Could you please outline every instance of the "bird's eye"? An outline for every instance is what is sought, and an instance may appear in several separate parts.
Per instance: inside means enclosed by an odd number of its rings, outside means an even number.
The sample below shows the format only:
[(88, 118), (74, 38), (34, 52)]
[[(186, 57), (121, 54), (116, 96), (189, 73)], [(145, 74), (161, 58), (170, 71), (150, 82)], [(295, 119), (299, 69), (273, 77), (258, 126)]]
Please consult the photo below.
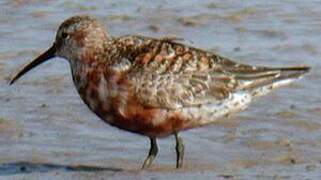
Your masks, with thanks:
[(62, 32), (61, 37), (64, 39), (68, 38), (69, 35), (65, 32)]

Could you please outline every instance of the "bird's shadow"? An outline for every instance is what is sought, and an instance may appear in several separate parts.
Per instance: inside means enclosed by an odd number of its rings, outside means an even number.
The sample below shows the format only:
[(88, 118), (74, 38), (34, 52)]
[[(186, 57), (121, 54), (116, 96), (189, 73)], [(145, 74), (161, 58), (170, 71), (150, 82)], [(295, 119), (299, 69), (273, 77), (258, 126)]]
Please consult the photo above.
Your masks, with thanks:
[(65, 172), (72, 171), (93, 172), (102, 171), (107, 171), (118, 172), (123, 171), (123, 170), (119, 168), (107, 167), (91, 166), (85, 165), (63, 165), (47, 163), (43, 163), (23, 162), (14, 162), (10, 163), (6, 163), (0, 164), (0, 176), (7, 175), (19, 174), (23, 173), (27, 173), (40, 172), (44, 173), (52, 171), (67, 171)]

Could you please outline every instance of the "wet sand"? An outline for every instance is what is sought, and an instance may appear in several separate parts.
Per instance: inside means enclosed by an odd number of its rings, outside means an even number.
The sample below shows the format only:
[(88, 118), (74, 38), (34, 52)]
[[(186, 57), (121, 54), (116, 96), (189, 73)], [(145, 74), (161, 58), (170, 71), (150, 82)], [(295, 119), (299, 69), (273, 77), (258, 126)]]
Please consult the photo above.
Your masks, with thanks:
[[(195, 0), (178, 2), (166, 1), (118, 1), (112, 2), (98, 1), (83, 3), (64, 1), (5, 0), (0, 2), (0, 179), (229, 179), (321, 179), (321, 73), (320, 69), (321, 65), (321, 4), (316, 1), (263, 1), (243, 1), (237, 2), (229, 0), (223, 2), (206, 0), (201, 2)], [(48, 47), (52, 42), (59, 24), (66, 18), (76, 14), (91, 14), (96, 16), (105, 24), (112, 35), (138, 34), (159, 37), (169, 36), (183, 38), (184, 43), (218, 53), (244, 63), (274, 66), (308, 65), (312, 67), (311, 73), (301, 80), (285, 88), (280, 89), (269, 95), (259, 99), (243, 112), (207, 127), (181, 132), (186, 148), (184, 169), (175, 170), (175, 154), (174, 137), (159, 140), (160, 153), (151, 169), (141, 171), (140, 167), (148, 151), (149, 143), (147, 138), (113, 128), (99, 120), (81, 101), (72, 83), (69, 66), (66, 61), (58, 58), (39, 67), (12, 86), (8, 86), (8, 80), (19, 68)]]

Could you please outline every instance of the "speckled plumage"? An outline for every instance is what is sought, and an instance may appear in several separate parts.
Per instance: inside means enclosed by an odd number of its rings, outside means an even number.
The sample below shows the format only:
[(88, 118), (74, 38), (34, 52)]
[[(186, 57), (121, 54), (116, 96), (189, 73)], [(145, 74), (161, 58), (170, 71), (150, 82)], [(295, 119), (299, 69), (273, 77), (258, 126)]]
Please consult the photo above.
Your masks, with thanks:
[[(309, 67), (273, 68), (251, 66), (237, 63), (213, 53), (185, 45), (172, 38), (158, 39), (140, 36), (126, 36), (115, 38), (111, 37), (95, 19), (89, 16), (75, 16), (68, 19), (59, 27), (54, 45), (50, 50), (55, 51), (54, 55), (67, 59), (71, 66), (73, 80), (81, 97), (91, 110), (106, 122), (121, 129), (144, 135), (154, 139), (161, 137), (165, 137), (172, 134), (177, 134), (179, 131), (209, 124), (232, 113), (245, 109), (254, 98), (269, 92), (283, 83), (288, 83), (297, 78), (308, 71)], [(29, 69), (29, 67), (14, 78), (13, 82)]]

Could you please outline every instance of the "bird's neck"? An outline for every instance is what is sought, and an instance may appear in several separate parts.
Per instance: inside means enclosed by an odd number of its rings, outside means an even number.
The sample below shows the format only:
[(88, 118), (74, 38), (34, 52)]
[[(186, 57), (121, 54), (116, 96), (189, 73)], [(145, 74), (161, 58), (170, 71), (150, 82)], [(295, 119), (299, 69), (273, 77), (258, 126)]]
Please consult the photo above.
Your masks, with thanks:
[(70, 65), (72, 74), (73, 81), (78, 91), (80, 92), (81, 90), (86, 88), (90, 82), (93, 74), (98, 74), (99, 71), (98, 70), (97, 66), (96, 66), (92, 63), (83, 63), (79, 61), (70, 61)]
[(71, 66), (72, 73), (74, 82), (78, 90), (86, 87), (89, 82), (93, 82), (92, 78), (98, 76), (106, 76), (107, 81), (113, 84), (117, 82), (130, 69), (132, 61), (137, 53), (144, 50), (146, 46), (151, 45), (152, 41), (147, 40), (143, 37), (129, 36), (120, 37), (120, 38), (104, 40), (103, 46), (92, 48), (95, 46), (88, 46), (84, 49), (81, 50), (81, 54), (74, 60), (69, 61)]
[(88, 86), (93, 86), (91, 85), (97, 86), (99, 82), (103, 77), (107, 82), (111, 81), (111, 83), (115, 83), (121, 76), (122, 73), (117, 71), (118, 70), (114, 68), (114, 64), (111, 64), (112, 60), (110, 59), (116, 58), (112, 53), (108, 53), (106, 49), (105, 51), (104, 51), (100, 54), (88, 56), (84, 58), (76, 60), (69, 61), (71, 69), (73, 81), (76, 87), (80, 94), (88, 88)]

